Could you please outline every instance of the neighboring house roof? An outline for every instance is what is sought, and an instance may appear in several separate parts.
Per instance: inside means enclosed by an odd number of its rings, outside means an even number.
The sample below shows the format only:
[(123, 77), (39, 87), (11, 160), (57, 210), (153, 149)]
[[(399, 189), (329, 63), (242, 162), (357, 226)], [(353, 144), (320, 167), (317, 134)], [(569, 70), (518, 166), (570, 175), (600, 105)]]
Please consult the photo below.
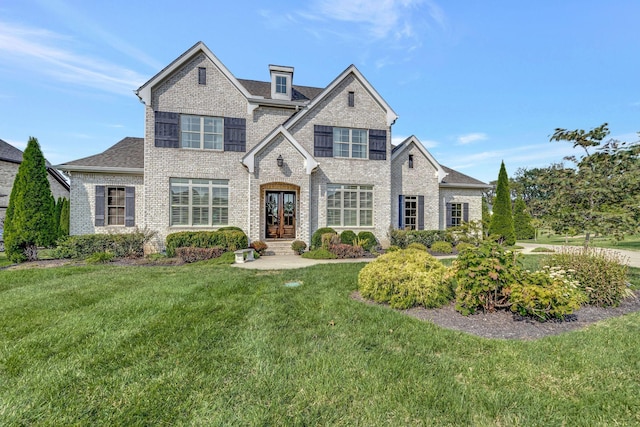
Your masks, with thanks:
[(447, 174), (446, 176), (440, 184), (441, 187), (469, 188), (477, 188), (475, 189), (489, 188), (492, 186), (481, 181), (452, 169), (445, 166), (441, 166)]
[(442, 183), (447, 174), (443, 167), (438, 163), (428, 150), (424, 146), (414, 134), (406, 139), (402, 143), (392, 148), (392, 160), (398, 156), (406, 149), (411, 145), (415, 145), (435, 168), (437, 172), (438, 178), (438, 183)]
[[(23, 157), (23, 152), (10, 144), (0, 139), (0, 161), (5, 161), (18, 164), (22, 163)], [(63, 175), (58, 171), (45, 159), (45, 164), (49, 173), (68, 191), (70, 187), (69, 188), (69, 184)]]
[(68, 162), (57, 166), (57, 168), (65, 171), (88, 172), (134, 173), (143, 173), (144, 169), (144, 139), (137, 137), (126, 137), (103, 152), (99, 154)]

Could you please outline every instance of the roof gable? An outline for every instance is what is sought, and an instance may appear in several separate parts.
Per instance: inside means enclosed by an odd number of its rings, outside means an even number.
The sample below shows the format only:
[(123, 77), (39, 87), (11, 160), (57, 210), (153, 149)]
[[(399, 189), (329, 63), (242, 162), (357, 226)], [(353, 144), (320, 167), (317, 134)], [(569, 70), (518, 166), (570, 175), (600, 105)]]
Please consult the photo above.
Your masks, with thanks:
[(317, 105), (323, 101), (334, 89), (350, 75), (352, 75), (360, 82), (386, 113), (387, 125), (390, 126), (397, 120), (398, 116), (355, 66), (352, 64), (338, 76), (307, 105), (304, 110), (293, 116), (284, 124), (285, 128), (289, 129), (304, 117)]
[(441, 183), (447, 174), (446, 170), (440, 165), (426, 148), (419, 140), (414, 134), (406, 139), (392, 150), (392, 161), (398, 157), (398, 156), (412, 145), (416, 146), (416, 147), (431, 164), (433, 165), (437, 172), (438, 179), (438, 183)]
[(204, 54), (243, 95), (247, 98), (252, 97), (249, 92), (233, 75), (203, 42), (199, 40), (196, 44), (181, 55), (166, 67), (154, 76), (134, 92), (146, 106), (151, 104), (151, 92), (152, 88), (170, 76), (184, 65), (188, 63), (192, 58), (200, 53)]

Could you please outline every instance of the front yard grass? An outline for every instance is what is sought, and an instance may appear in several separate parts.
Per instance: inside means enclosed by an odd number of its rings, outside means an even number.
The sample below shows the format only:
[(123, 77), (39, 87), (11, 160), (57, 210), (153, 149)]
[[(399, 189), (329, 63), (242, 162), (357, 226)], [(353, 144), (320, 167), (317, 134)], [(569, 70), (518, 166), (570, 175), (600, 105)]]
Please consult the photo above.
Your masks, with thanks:
[[(640, 312), (602, 322), (584, 330), (532, 341), (490, 340), (444, 329), (383, 307), (367, 305), (351, 299), (362, 263), (330, 264), (289, 271), (255, 271), (201, 263), (176, 267), (121, 267), (109, 265), (0, 271), (0, 425), (497, 425), (548, 426), (636, 425), (640, 423)], [(283, 286), (292, 280), (303, 284), (293, 289)]]
[[(640, 251), (640, 234), (637, 235), (625, 236), (624, 240), (618, 241), (610, 237), (595, 237), (591, 236), (591, 246), (602, 248), (607, 248), (625, 250), (631, 250)], [(545, 245), (560, 245), (582, 246), (584, 243), (584, 236), (567, 237), (559, 235), (547, 233), (541, 233), (537, 239), (525, 240), (518, 240), (521, 242)]]

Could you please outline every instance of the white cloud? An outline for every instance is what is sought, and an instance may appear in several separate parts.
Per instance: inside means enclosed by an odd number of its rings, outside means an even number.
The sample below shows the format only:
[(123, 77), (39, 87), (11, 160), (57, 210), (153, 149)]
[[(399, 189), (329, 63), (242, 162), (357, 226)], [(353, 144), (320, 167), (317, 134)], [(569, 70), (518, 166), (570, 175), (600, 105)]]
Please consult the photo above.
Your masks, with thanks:
[(469, 134), (463, 135), (458, 137), (457, 140), (457, 145), (465, 145), (480, 141), (488, 140), (488, 136), (484, 133), (471, 133)]
[(45, 74), (59, 81), (98, 89), (109, 92), (130, 96), (132, 91), (145, 81), (144, 77), (136, 72), (109, 62), (73, 51), (73, 40), (62, 35), (44, 29), (27, 27), (6, 22), (0, 22), (0, 53), (3, 58), (4, 66), (12, 66), (27, 72), (37, 72)]

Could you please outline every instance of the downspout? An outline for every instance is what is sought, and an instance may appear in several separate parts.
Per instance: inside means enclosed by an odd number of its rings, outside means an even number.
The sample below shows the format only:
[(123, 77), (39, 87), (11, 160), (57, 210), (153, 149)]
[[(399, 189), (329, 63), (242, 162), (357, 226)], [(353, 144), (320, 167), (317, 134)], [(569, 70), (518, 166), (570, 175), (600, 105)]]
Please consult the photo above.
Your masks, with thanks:
[(248, 188), (247, 195), (248, 193), (247, 220), (247, 230), (248, 242), (250, 245), (251, 241), (251, 204), (252, 206), (251, 199), (251, 173), (248, 173)]

